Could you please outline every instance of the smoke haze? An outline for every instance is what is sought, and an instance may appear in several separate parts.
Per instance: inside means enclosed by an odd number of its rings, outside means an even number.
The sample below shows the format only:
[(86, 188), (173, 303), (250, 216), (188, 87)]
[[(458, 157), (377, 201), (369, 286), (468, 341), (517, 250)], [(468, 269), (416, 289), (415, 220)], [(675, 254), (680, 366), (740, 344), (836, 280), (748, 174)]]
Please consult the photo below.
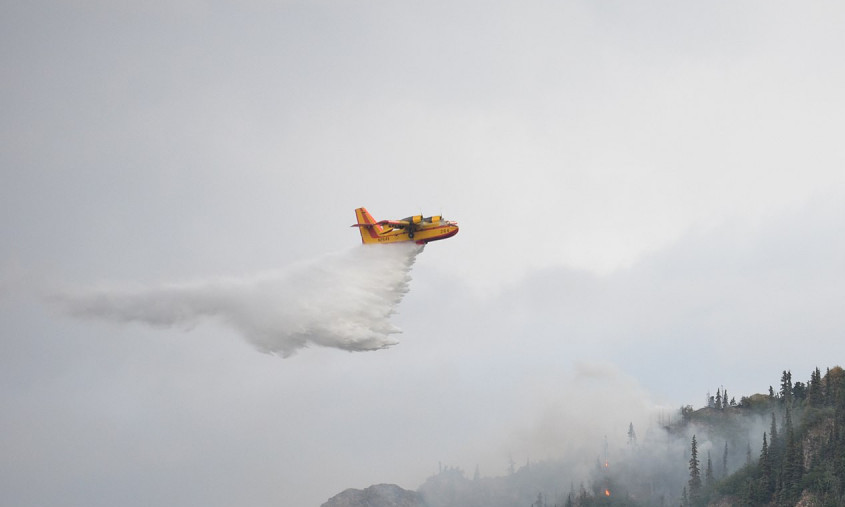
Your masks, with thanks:
[(71, 314), (80, 317), (124, 323), (139, 322), (156, 327), (173, 327), (189, 330), (205, 319), (217, 320), (234, 329), (261, 351), (287, 357), (304, 347), (315, 345), (353, 351), (382, 349), (398, 343), (391, 336), (401, 331), (389, 320), (408, 289), (412, 264), (423, 247), (413, 244), (379, 246), (375, 248), (362, 246), (290, 266), (283, 270), (252, 276), (209, 279), (187, 283), (129, 287), (114, 286), (61, 294), (58, 299)]
[[(492, 447), (499, 453), (498, 467), (495, 457), (483, 461), (475, 473), (481, 480), (473, 476), (474, 464), (470, 461), (452, 463), (430, 478), (418, 489), (430, 507), (447, 507), (458, 505), (505, 507), (516, 505), (533, 505), (539, 494), (551, 505), (563, 505), (568, 494), (578, 495), (581, 489), (601, 497), (606, 489), (619, 497), (635, 500), (638, 505), (677, 505), (688, 480), (691, 439), (695, 436), (702, 477), (706, 470), (708, 457), (712, 462), (714, 477), (720, 479), (744, 466), (750, 453), (752, 461), (759, 455), (763, 432), (768, 430), (770, 413), (744, 409), (705, 409), (692, 419), (684, 420), (677, 408), (657, 405), (635, 380), (610, 363), (576, 363), (572, 374), (546, 374), (540, 383), (520, 388), (531, 399), (518, 410), (527, 414), (509, 432), (493, 439), (497, 444), (479, 442), (473, 447), (476, 452)], [(509, 471), (502, 456), (511, 462)]]
[[(640, 472), (665, 461), (673, 468), (666, 499), (679, 495), (688, 474), (689, 437), (655, 427), (653, 407), (697, 406), (722, 384), (737, 397), (763, 391), (788, 368), (802, 379), (823, 359), (844, 357), (845, 157), (840, 135), (845, 129), (845, 2), (519, 2), (85, 2), (38, 0), (4, 3), (0, 17), (0, 144), (0, 504), (19, 506), (315, 506), (342, 490), (386, 482), (415, 489), (442, 464), (494, 478), (528, 462), (563, 460), (573, 465), (519, 506), (591, 473), (607, 442), (611, 473)], [(364, 205), (379, 219), (440, 212), (462, 224), (459, 236), (425, 249), (408, 293), (408, 267), (418, 252), (361, 248), (353, 210)], [(701, 450), (721, 459), (725, 439), (695, 430)], [(737, 441), (727, 459), (744, 462), (747, 442)], [(762, 434), (756, 427), (749, 438), (755, 458)], [(636, 449), (626, 443), (631, 422), (639, 436)], [(346, 353), (388, 346), (369, 355)]]

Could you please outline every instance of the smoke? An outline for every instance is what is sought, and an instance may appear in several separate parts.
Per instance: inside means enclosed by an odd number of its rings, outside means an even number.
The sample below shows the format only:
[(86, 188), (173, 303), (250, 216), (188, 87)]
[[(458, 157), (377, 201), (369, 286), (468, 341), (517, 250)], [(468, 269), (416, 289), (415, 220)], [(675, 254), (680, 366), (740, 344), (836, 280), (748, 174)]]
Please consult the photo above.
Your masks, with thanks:
[[(517, 387), (523, 400), (504, 403), (515, 416), (504, 429), (470, 442), (464, 452), (473, 454), (473, 460), (466, 460), (470, 474), (480, 461), (479, 481), (457, 468), (449, 467), (427, 480), (419, 489), (429, 507), (447, 507), (455, 505), (484, 505), (488, 507), (508, 507), (514, 505), (537, 505), (538, 492), (547, 500), (546, 505), (563, 505), (570, 493), (579, 494), (581, 488), (596, 498), (604, 498), (606, 490), (618, 499), (613, 505), (678, 505), (684, 487), (688, 485), (691, 438), (696, 437), (700, 470), (703, 478), (710, 457), (714, 479), (719, 480), (745, 466), (749, 453), (754, 462), (759, 455), (763, 432), (768, 428), (769, 414), (750, 409), (728, 408), (724, 410), (706, 408), (686, 419), (678, 409), (657, 404), (637, 380), (612, 363), (594, 362), (575, 362), (572, 371), (546, 370), (536, 372)], [(484, 478), (480, 472), (492, 472)]]
[(124, 323), (139, 322), (156, 327), (190, 329), (204, 319), (216, 320), (232, 328), (261, 351), (287, 357), (310, 344), (352, 351), (383, 349), (397, 343), (391, 336), (401, 331), (389, 321), (408, 289), (412, 265), (423, 247), (413, 244), (397, 245), (361, 246), (275, 271), (254, 276), (218, 278), (185, 283), (140, 287), (114, 286), (64, 293), (55, 297), (70, 314), (79, 317)]

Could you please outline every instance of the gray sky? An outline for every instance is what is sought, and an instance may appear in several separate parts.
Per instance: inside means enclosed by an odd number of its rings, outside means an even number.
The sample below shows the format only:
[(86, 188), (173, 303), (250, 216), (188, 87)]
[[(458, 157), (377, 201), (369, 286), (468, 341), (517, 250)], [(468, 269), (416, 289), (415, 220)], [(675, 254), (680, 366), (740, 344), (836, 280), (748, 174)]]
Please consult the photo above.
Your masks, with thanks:
[[(390, 481), (414, 489), (442, 463), (493, 476), (505, 472), (509, 454), (519, 461), (563, 455), (606, 434), (624, 436), (630, 420), (647, 422), (657, 407), (697, 406), (720, 385), (736, 396), (766, 390), (784, 368), (805, 382), (814, 366), (834, 366), (842, 355), (845, 203), (843, 6), (834, 2), (416, 2), (253, 2), (6, 2), (0, 9), (0, 401), (0, 501), (10, 505), (317, 505), (346, 488)], [(391, 349), (353, 353), (318, 346), (284, 359), (260, 353), (230, 327), (203, 320), (190, 331), (74, 319), (44, 299), (59, 288), (120, 284), (151, 286), (283, 270), (350, 249), (361, 240), (350, 226), (359, 205), (381, 218), (440, 213), (462, 225), (458, 237), (430, 245), (416, 258), (409, 291), (391, 321), (404, 330)]]

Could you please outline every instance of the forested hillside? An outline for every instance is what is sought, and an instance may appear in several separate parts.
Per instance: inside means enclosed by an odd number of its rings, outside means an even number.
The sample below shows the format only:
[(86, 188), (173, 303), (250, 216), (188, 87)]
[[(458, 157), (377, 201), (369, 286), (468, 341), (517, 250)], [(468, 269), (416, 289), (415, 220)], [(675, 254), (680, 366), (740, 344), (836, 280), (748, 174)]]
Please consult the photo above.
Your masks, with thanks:
[[(806, 506), (833, 507), (845, 505), (845, 371), (838, 367), (829, 368), (823, 376), (818, 368), (811, 372), (808, 382), (792, 381), (791, 371), (783, 371), (778, 391), (769, 386), (768, 394), (757, 394), (730, 401), (719, 390), (704, 409), (694, 410), (688, 406), (681, 409), (682, 420), (665, 428), (670, 433), (682, 434), (690, 430), (706, 435), (710, 450), (705, 455), (695, 432), (690, 439), (686, 456), (687, 479), (678, 499), (672, 495), (656, 495), (647, 488), (633, 488), (623, 473), (617, 481), (613, 472), (608, 472), (606, 478), (595, 476), (593, 482), (629, 483), (620, 496), (594, 487), (570, 493), (563, 503), (538, 506), (556, 505), (582, 507), (600, 505), (680, 505), (684, 507), (723, 506)], [(730, 449), (736, 449), (746, 433), (744, 428), (755, 427), (752, 422), (763, 418), (769, 423), (761, 428), (758, 441), (749, 441), (746, 445), (744, 464), (733, 470), (730, 466)], [(713, 442), (724, 438), (724, 452), (719, 456), (713, 456)], [(646, 480), (660, 480), (658, 476)]]
[[(714, 396), (708, 396), (705, 407), (695, 410), (689, 405), (681, 408), (675, 416), (666, 418), (647, 428), (639, 438), (633, 424), (627, 428), (627, 443), (621, 448), (610, 448), (607, 443), (597, 445), (596, 454), (585, 462), (584, 457), (564, 456), (557, 459), (526, 463), (522, 468), (509, 464), (507, 475), (483, 478), (477, 468), (471, 479), (458, 467), (443, 467), (417, 490), (414, 501), (425, 507), (586, 507), (590, 506), (695, 507), (759, 506), (782, 507), (829, 507), (845, 505), (845, 371), (836, 365), (825, 372), (815, 369), (806, 382), (793, 381), (791, 371), (783, 371), (777, 389), (770, 386), (767, 393), (740, 397), (739, 402), (720, 387)], [(376, 499), (369, 495), (366, 506), (397, 507), (394, 499)], [(350, 505), (347, 492), (324, 505), (334, 507)]]
[[(712, 487), (695, 495), (690, 481), (689, 506), (703, 505), (709, 500), (732, 498), (737, 505), (761, 505), (792, 506), (796, 505), (845, 506), (845, 371), (835, 366), (822, 375), (819, 369), (813, 371), (808, 382), (792, 382), (791, 371), (782, 372), (779, 392), (770, 387), (768, 396), (757, 396), (743, 399), (743, 409), (770, 414), (770, 426), (761, 436), (760, 452), (751, 463)], [(691, 460), (690, 466), (692, 482), (695, 466)]]

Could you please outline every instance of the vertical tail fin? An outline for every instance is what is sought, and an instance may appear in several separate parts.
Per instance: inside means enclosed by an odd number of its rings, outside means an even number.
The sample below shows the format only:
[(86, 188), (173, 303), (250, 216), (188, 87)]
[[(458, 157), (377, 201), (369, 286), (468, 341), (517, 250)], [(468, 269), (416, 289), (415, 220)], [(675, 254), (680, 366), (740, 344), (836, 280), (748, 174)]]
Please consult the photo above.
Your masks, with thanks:
[(362, 243), (376, 243), (380, 234), (382, 231), (382, 227), (376, 223), (376, 221), (364, 207), (355, 210), (356, 213), (357, 223), (362, 239)]

